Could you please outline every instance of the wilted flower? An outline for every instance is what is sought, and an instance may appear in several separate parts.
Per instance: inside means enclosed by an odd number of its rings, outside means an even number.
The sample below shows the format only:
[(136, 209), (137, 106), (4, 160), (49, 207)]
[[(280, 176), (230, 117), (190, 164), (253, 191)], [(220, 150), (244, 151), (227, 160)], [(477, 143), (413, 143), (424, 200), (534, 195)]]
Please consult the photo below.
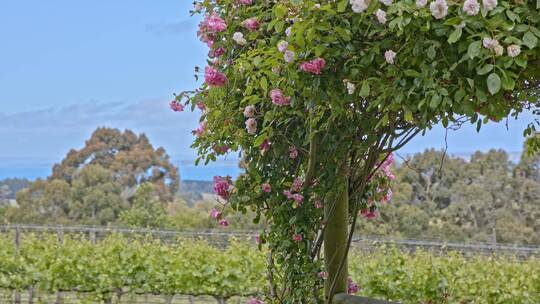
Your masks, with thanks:
[(245, 107), (243, 114), (246, 118), (251, 118), (255, 116), (255, 114), (256, 110), (254, 105), (249, 105)]
[(291, 159), (296, 159), (298, 156), (298, 152), (295, 146), (290, 146), (289, 149), (289, 155)]
[(257, 121), (253, 118), (248, 118), (245, 123), (246, 129), (249, 134), (255, 134), (257, 130)]

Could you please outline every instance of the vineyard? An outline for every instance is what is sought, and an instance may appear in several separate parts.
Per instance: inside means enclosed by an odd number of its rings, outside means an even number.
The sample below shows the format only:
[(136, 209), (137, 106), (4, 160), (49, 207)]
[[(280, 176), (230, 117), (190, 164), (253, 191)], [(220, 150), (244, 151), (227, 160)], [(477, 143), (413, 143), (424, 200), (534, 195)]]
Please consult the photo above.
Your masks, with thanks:
[[(129, 234), (111, 233), (99, 236), (77, 233), (67, 233), (60, 238), (57, 233), (26, 233), (22, 235), (11, 233), (0, 233), (0, 277), (1, 301), (8, 303), (230, 303), (245, 303), (249, 298), (262, 295), (265, 291), (267, 274), (266, 269), (266, 254), (255, 247), (251, 238), (241, 235), (237, 239), (231, 238), (224, 242), (218, 243), (207, 240), (182, 237), (178, 239), (160, 239), (147, 234)], [(361, 287), (360, 294), (372, 297), (412, 303), (540, 303), (540, 258), (533, 256), (519, 258), (507, 255), (486, 255), (466, 256), (457, 252), (449, 252), (442, 254), (424, 250), (409, 252), (392, 245), (382, 245), (368, 250), (354, 249), (351, 258), (351, 275)]]

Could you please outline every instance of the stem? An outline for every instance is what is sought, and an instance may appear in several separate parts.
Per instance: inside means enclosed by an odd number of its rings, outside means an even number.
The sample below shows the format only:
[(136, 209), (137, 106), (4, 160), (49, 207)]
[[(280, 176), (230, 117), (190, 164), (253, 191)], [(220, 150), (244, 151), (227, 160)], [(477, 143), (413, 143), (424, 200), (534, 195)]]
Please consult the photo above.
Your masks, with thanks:
[(346, 256), (347, 252), (348, 220), (349, 199), (348, 188), (348, 171), (345, 164), (340, 175), (336, 181), (336, 200), (334, 204), (326, 203), (324, 212), (328, 222), (324, 234), (324, 252), (325, 268), (328, 274), (328, 278), (325, 282), (325, 295), (326, 303), (331, 303), (333, 296), (337, 293), (347, 293), (347, 277), (348, 277)]

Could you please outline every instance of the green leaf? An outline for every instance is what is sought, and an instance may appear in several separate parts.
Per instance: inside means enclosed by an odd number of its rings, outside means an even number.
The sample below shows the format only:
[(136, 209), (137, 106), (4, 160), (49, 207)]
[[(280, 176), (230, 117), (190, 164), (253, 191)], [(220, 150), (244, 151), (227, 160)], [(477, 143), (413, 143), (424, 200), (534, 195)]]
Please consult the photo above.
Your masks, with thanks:
[(538, 38), (530, 31), (529, 31), (525, 33), (523, 37), (523, 42), (528, 48), (532, 49), (537, 46), (538, 42)]
[(498, 93), (500, 91), (501, 87), (501, 80), (497, 73), (492, 73), (488, 76), (487, 80), (487, 84), (490, 94), (494, 95)]
[(260, 80), (260, 85), (262, 89), (265, 93), (265, 95), (268, 90), (268, 82), (266, 78), (267, 77), (262, 77)]
[(350, 30), (342, 28), (343, 27), (335, 27), (335, 30), (341, 38), (345, 41), (350, 41), (351, 39), (351, 34)]
[(437, 108), (442, 100), (442, 99), (441, 95), (437, 94), (434, 94), (432, 97), (430, 104), (430, 108), (434, 109)]
[(338, 3), (337, 10), (337, 12), (341, 12), (339, 13), (345, 12), (346, 9), (349, 3), (349, 0), (342, 0), (342, 1)]
[(267, 140), (267, 134), (265, 133), (263, 133), (256, 137), (256, 139), (254, 141), (253, 146), (259, 147), (257, 146), (259, 146), (263, 143), (266, 138)]
[(453, 43), (457, 42), (462, 35), (462, 29), (460, 28), (456, 28), (450, 35), (447, 41), (448, 41), (449, 44), (453, 44)]
[(479, 55), (481, 48), (481, 41), (474, 41), (469, 45), (467, 53), (470, 59), (472, 59)]
[(477, 67), (477, 74), (480, 75), (484, 75), (492, 71), (494, 67), (492, 64), (487, 64), (481, 67)]
[(361, 97), (368, 97), (370, 93), (370, 86), (368, 82), (366, 81), (364, 81), (362, 85), (359, 93)]
[(505, 90), (511, 91), (514, 89), (515, 85), (515, 80), (511, 77), (509, 77), (505, 72), (502, 76), (502, 88)]

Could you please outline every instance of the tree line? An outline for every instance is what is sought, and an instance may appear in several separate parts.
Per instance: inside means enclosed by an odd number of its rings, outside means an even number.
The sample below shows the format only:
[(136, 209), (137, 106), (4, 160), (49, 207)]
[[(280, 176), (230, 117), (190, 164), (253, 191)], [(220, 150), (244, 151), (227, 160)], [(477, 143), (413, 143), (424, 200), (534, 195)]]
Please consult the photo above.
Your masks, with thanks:
[[(52, 176), (31, 182), (15, 179), (0, 181), (0, 189), (14, 198), (16, 193), (16, 206), (4, 205), (0, 209), (0, 222), (9, 223), (110, 225), (164, 228), (217, 228), (216, 223), (209, 216), (209, 212), (218, 204), (213, 194), (211, 181), (187, 181), (180, 183), (178, 169), (173, 165), (164, 149), (154, 148), (144, 134), (138, 135), (129, 130), (122, 132), (116, 129), (98, 128), (81, 150), (72, 150), (60, 164), (54, 165)], [(431, 149), (402, 159), (394, 166), (393, 199), (382, 207), (377, 217), (370, 219), (361, 219), (356, 226), (359, 235), (382, 236), (401, 238), (500, 243), (540, 244), (540, 154), (531, 155), (524, 151), (518, 163), (511, 162), (508, 152), (501, 150), (475, 152), (468, 160)], [(254, 216), (244, 216), (230, 211), (228, 217), (233, 229), (261, 229), (264, 221), (253, 223)]]

